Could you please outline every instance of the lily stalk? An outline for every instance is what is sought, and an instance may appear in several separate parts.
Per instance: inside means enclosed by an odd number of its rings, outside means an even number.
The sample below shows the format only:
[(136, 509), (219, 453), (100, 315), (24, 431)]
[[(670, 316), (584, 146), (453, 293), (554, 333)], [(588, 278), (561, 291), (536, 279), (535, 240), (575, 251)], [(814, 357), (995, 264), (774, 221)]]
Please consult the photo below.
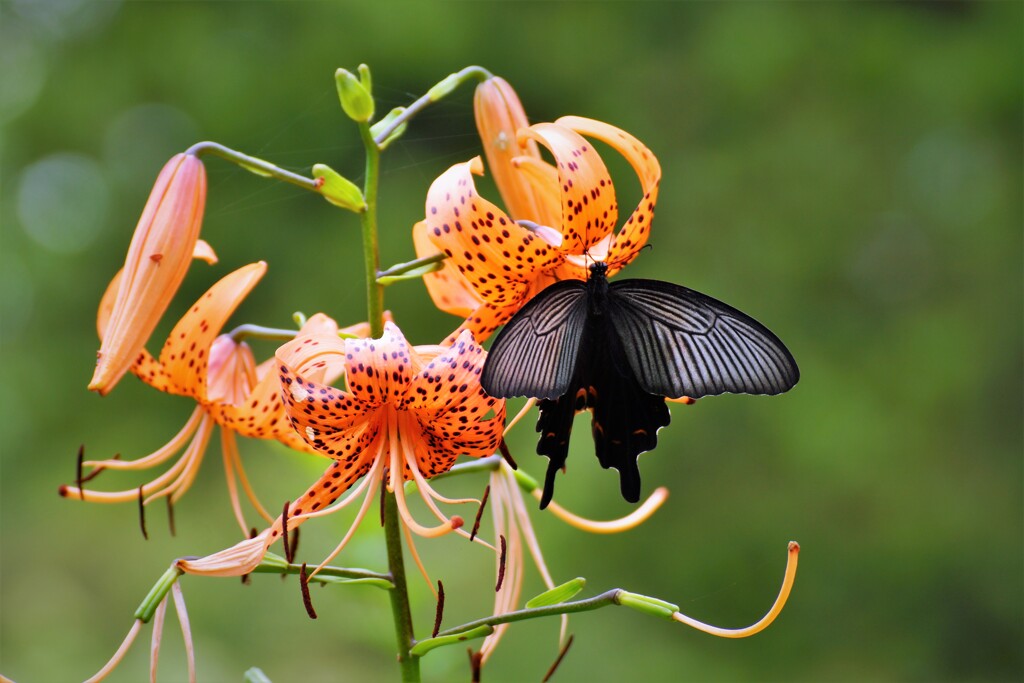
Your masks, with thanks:
[[(411, 650), (415, 640), (405, 569), (399, 511), (395, 493), (382, 491), (384, 498), (384, 524), (389, 572), (393, 588), (389, 593), (396, 637), (397, 656), (403, 682), (420, 682), (419, 658), (412, 655)], [(377, 339), (383, 335), (384, 287), (376, 281), (379, 268), (378, 224), (377, 219), (380, 158), (380, 149), (375, 141), (368, 122), (358, 122), (359, 131), (365, 147), (366, 159), (363, 193), (365, 208), (360, 214), (367, 297), (367, 319), (370, 325), (370, 336)]]

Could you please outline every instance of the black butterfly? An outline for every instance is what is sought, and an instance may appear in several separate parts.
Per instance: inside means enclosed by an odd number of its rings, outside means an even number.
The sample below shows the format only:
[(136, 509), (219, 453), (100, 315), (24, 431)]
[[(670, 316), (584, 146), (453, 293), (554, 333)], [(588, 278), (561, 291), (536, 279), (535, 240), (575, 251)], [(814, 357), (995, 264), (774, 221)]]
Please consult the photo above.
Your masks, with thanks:
[(599, 464), (619, 470), (622, 496), (630, 503), (640, 500), (640, 477), (636, 456), (657, 446), (657, 431), (671, 421), (664, 397), (700, 397), (724, 393), (779, 394), (795, 386), (800, 376), (795, 360), (779, 338), (754, 319), (704, 294), (668, 282), (636, 279), (607, 282), (607, 264), (595, 262), (587, 281), (563, 280), (548, 287), (526, 304), (504, 327), (490, 349), (480, 381), (485, 391), (495, 397), (525, 396), (540, 399), (538, 453), (550, 459), (540, 508), (545, 508), (552, 498), (555, 472), (565, 465), (574, 415), (587, 408), (593, 412), (592, 430)]

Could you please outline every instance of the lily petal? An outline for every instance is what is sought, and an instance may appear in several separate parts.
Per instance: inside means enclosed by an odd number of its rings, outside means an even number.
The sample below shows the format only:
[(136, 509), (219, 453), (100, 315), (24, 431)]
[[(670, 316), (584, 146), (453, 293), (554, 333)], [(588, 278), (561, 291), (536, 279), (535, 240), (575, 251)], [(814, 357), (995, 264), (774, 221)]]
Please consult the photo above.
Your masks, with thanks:
[(582, 254), (614, 230), (617, 220), (617, 208), (614, 190), (608, 171), (592, 144), (570, 128), (552, 123), (539, 123), (521, 132), (522, 137), (536, 140), (547, 147), (555, 158), (561, 192), (561, 220), (559, 224), (563, 235), (562, 250), (569, 253)]
[(583, 135), (598, 139), (614, 148), (628, 160), (640, 180), (643, 197), (623, 226), (614, 237), (608, 251), (609, 276), (633, 259), (646, 243), (648, 238), (661, 176), (660, 164), (648, 148), (633, 136), (609, 124), (581, 117), (561, 117), (556, 123), (570, 128)]
[(482, 161), (477, 157), (470, 161), (454, 165), (433, 182), (428, 193), (426, 204), (426, 219), (428, 234), (435, 245), (448, 256), (483, 301), (500, 306), (521, 305), (533, 279), (538, 272), (551, 268), (560, 260), (560, 254), (531, 232), (516, 224), (499, 208), (477, 194), (471, 174), (482, 174)]
[(260, 261), (243, 267), (229, 274), (213, 285), (181, 319), (173, 329), (164, 346), (160, 356), (160, 364), (171, 380), (170, 393), (190, 396), (204, 401), (207, 394), (208, 353), (214, 340), (229, 317), (264, 274), (267, 267), (265, 262)]
[[(442, 311), (462, 317), (467, 317), (474, 310), (481, 305), (482, 301), (468, 281), (450, 259), (446, 259), (440, 271), (425, 274), (422, 279), (434, 304)], [(438, 249), (430, 239), (427, 232), (427, 225), (424, 220), (415, 224), (412, 235), (415, 251), (419, 259), (438, 253)]]

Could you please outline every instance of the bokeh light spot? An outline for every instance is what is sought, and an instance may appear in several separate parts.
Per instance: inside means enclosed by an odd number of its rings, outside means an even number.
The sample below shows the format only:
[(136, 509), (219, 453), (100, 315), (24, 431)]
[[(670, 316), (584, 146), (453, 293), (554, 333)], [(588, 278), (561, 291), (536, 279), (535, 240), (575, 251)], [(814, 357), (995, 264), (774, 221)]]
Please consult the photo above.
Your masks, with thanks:
[(17, 214), (23, 229), (36, 242), (51, 251), (70, 254), (79, 252), (94, 240), (104, 225), (109, 203), (109, 189), (98, 164), (89, 157), (70, 153), (59, 153), (40, 160), (25, 169), (21, 175), (17, 198)]

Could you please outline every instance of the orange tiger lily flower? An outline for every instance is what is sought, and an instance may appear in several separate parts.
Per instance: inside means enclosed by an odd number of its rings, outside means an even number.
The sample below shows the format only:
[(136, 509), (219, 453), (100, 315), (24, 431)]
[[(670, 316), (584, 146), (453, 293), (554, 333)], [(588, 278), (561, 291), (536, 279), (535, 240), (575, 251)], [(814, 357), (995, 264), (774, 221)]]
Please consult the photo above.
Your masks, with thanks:
[[(453, 166), (431, 185), (426, 204), (426, 219), (415, 226), (412, 234), (418, 257), (442, 251), (448, 257), (442, 270), (423, 277), (437, 307), (468, 319), (448, 340), (466, 328), (481, 342), (535, 294), (558, 279), (586, 279), (588, 261), (605, 260), (612, 274), (634, 258), (647, 241), (661, 174), (656, 157), (637, 139), (606, 123), (570, 116), (525, 128), (512, 129), (526, 120), (517, 98), (505, 82), (494, 78), (482, 96), (478, 89), (477, 118), (485, 150), (500, 192), (510, 210), (508, 214), (477, 194), (472, 176), (484, 173), (480, 158)], [(603, 141), (625, 156), (639, 176), (644, 197), (617, 233), (618, 209), (613, 185), (603, 161), (583, 135)], [(553, 153), (554, 165), (540, 158), (540, 144)]]
[(103, 395), (109, 392), (129, 369), (163, 315), (184, 278), (196, 247), (202, 222), (206, 195), (206, 177), (203, 163), (193, 154), (178, 154), (168, 161), (158, 176), (133, 235), (110, 314), (109, 327), (97, 355), (97, 364), (88, 388)]
[[(186, 572), (220, 575), (238, 575), (250, 572), (277, 539), (308, 519), (341, 509), (362, 497), (362, 504), (350, 529), (334, 551), (320, 565), (326, 564), (344, 548), (382, 487), (395, 493), (407, 536), (437, 537), (454, 531), (467, 537), (461, 516), (447, 516), (437, 504), (478, 503), (477, 499), (448, 499), (429, 486), (427, 479), (450, 470), (459, 456), (477, 458), (492, 455), (501, 441), (505, 415), (504, 401), (487, 396), (478, 383), (486, 352), (464, 331), (451, 346), (409, 346), (398, 327), (388, 321), (381, 339), (338, 339), (337, 335), (312, 335), (284, 344), (277, 353), (285, 410), (296, 432), (317, 452), (334, 460), (319, 480), (289, 507), (288, 513), (255, 538), (209, 557), (178, 563)], [(421, 524), (409, 512), (404, 481), (414, 481), (420, 495), (439, 523), (432, 526)], [(342, 362), (347, 390), (329, 386), (319, 379), (325, 367)], [(342, 501), (337, 500), (359, 480), (363, 479)], [(417, 564), (423, 569), (410, 542)]]
[[(242, 513), (236, 485), (236, 475), (253, 506), (268, 522), (272, 519), (255, 496), (244, 473), (235, 436), (277, 440), (297, 450), (313, 452), (292, 430), (282, 408), (273, 358), (257, 367), (250, 346), (219, 332), (232, 313), (266, 272), (266, 263), (258, 262), (236, 270), (219, 281), (187, 312), (172, 331), (158, 359), (141, 349), (130, 370), (149, 385), (164, 392), (192, 397), (198, 404), (183, 429), (167, 444), (150, 455), (129, 462), (116, 459), (84, 462), (96, 472), (101, 469), (140, 470), (158, 466), (184, 450), (180, 458), (163, 474), (137, 489), (109, 492), (67, 486), (60, 489), (63, 496), (99, 502), (128, 502), (143, 497), (144, 504), (168, 495), (173, 504), (187, 491), (196, 476), (215, 426), (220, 425), (223, 456), (232, 508), (244, 535), (250, 530)], [(321, 314), (309, 318), (296, 338), (322, 334), (338, 335), (337, 323)], [(98, 325), (102, 334), (109, 329), (106, 319), (109, 303), (118, 285), (116, 277), (101, 304)], [(345, 329), (351, 334), (368, 333), (367, 324)], [(325, 373), (334, 372), (334, 367), (324, 369)]]

